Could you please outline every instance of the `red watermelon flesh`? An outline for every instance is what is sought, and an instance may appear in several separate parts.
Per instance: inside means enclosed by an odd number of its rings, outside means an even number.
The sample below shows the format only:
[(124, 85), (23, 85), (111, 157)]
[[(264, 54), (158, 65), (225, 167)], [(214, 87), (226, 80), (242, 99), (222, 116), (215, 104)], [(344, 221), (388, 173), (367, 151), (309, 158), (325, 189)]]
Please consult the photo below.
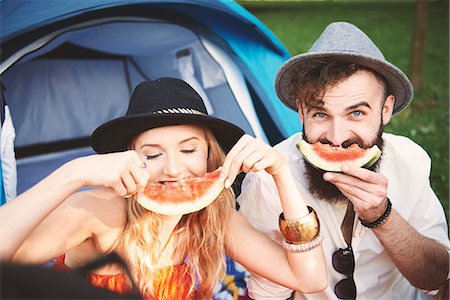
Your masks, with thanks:
[(152, 211), (165, 215), (178, 215), (187, 214), (201, 209), (207, 206), (216, 199), (224, 188), (224, 184), (220, 178), (220, 168), (216, 170), (199, 177), (193, 176), (169, 183), (164, 184), (152, 182), (148, 183), (142, 195), (139, 196), (137, 201), (145, 208)]
[(296, 145), (306, 160), (314, 166), (325, 171), (340, 172), (342, 171), (342, 165), (345, 163), (352, 164), (361, 167), (370, 167), (378, 160), (381, 155), (381, 150), (375, 145), (370, 148), (361, 148), (356, 143), (346, 148), (338, 146), (334, 146), (317, 142), (313, 144), (310, 144), (303, 140)]

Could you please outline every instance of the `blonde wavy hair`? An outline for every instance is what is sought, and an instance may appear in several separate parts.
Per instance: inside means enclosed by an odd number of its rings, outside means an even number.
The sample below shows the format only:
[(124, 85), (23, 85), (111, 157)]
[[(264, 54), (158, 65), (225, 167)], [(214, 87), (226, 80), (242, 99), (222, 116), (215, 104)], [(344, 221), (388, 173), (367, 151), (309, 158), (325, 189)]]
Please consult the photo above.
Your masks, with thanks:
[[(217, 199), (208, 206), (200, 211), (184, 215), (174, 229), (173, 237), (177, 246), (175, 254), (184, 259), (191, 281), (189, 294), (203, 299), (212, 298), (215, 286), (225, 273), (225, 241), (230, 217), (235, 207), (235, 196), (232, 189), (224, 189)], [(130, 197), (127, 203), (127, 224), (124, 230), (121, 247), (132, 274), (142, 294), (147, 298), (153, 296), (154, 292), (153, 285), (157, 269), (156, 265), (161, 255), (161, 247), (158, 237), (162, 227), (162, 220), (158, 214), (145, 209)], [(225, 155), (215, 137), (209, 129), (205, 128), (205, 137), (208, 147), (207, 171), (211, 172), (223, 164)]]

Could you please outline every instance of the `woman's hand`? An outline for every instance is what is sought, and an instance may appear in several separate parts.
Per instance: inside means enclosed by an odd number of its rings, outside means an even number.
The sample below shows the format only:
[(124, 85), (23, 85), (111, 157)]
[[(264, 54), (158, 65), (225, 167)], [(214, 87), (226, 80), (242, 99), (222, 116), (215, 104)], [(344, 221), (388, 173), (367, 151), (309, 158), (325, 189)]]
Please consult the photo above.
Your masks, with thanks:
[(123, 197), (131, 196), (146, 186), (149, 178), (149, 173), (145, 170), (146, 166), (141, 160), (138, 155), (133, 149), (125, 152), (93, 155), (76, 159), (68, 163), (67, 167), (71, 168), (71, 172), (81, 180), (82, 186), (101, 187), (105, 187), (111, 189), (117, 194)]
[(224, 162), (221, 172), (221, 176), (225, 181), (225, 187), (227, 188), (231, 186), (237, 175), (241, 172), (256, 172), (262, 170), (264, 170), (276, 178), (282, 174), (288, 167), (284, 158), (272, 147), (260, 139), (246, 134), (240, 138), (227, 155)]

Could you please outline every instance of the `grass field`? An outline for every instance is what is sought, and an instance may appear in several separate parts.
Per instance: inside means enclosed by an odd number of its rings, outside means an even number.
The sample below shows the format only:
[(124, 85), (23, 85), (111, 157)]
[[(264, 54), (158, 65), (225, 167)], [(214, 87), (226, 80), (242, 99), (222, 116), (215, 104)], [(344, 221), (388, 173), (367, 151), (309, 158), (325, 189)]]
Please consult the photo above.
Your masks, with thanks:
[[(400, 1), (352, 1), (339, 0), (335, 1), (237, 1), (269, 27), (293, 55), (307, 51), (326, 26), (333, 21), (345, 20), (355, 24), (369, 35), (384, 53), (386, 58), (408, 74), (408, 67), (412, 42), (414, 18), (414, 2), (406, 0)], [(428, 24), (425, 61), (424, 84), (420, 91), (416, 91), (412, 104), (405, 110), (393, 119), (387, 127), (386, 131), (408, 136), (421, 145), (429, 153), (433, 162), (431, 180), (433, 188), (442, 202), (448, 218), (449, 206), (449, 5), (448, 1), (428, 1)]]

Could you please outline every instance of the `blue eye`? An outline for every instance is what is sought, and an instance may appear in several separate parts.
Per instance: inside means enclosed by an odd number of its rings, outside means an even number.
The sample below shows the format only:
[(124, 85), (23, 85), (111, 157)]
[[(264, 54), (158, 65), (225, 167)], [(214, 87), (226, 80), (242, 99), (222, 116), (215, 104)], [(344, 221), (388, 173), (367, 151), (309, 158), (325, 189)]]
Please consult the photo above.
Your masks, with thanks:
[(321, 112), (318, 112), (314, 114), (314, 117), (321, 118), (325, 118), (326, 116), (326, 114)]
[(355, 111), (351, 112), (351, 115), (354, 117), (359, 117), (363, 115), (364, 114), (360, 111)]

